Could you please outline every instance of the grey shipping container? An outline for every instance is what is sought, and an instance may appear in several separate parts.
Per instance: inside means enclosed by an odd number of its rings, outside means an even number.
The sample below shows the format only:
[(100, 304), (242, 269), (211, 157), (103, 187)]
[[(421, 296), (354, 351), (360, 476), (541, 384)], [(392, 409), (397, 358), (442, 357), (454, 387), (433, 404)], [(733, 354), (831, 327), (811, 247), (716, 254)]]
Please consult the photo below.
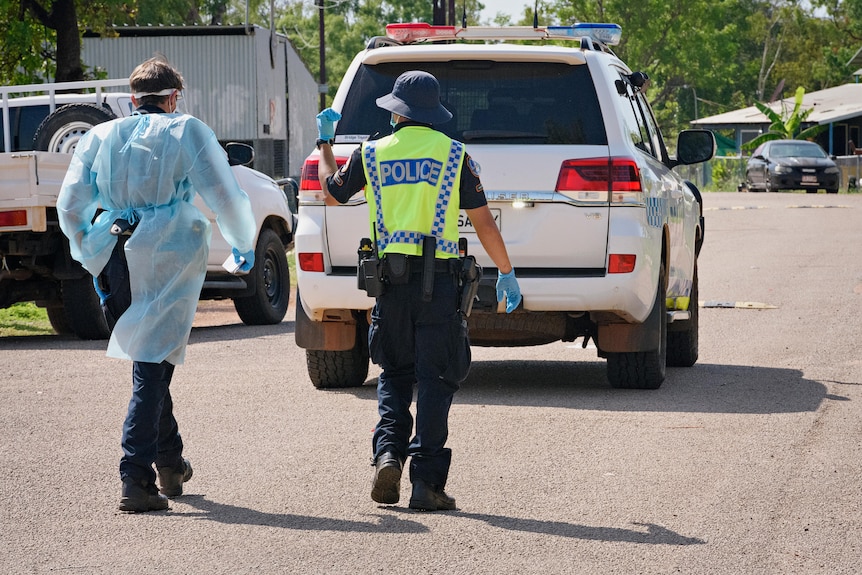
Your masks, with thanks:
[(109, 78), (126, 78), (139, 63), (156, 55), (162, 55), (183, 74), (185, 85), (183, 109), (209, 124), (221, 142), (233, 141), (249, 143), (255, 147), (254, 168), (276, 178), (298, 175), (305, 157), (313, 147), (317, 136), (315, 119), (319, 99), (317, 83), (286, 37), (259, 26), (221, 26), (217, 27), (124, 27), (115, 29), (117, 36), (107, 37), (85, 34), (81, 57), (87, 66), (103, 69)]

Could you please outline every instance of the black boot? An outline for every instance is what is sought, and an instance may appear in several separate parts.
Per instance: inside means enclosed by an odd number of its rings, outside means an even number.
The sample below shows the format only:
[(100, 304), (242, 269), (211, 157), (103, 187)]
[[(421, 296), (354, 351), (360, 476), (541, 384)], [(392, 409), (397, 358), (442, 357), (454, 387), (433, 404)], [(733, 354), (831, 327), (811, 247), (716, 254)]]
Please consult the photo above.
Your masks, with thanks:
[(157, 467), (158, 479), (160, 488), (159, 491), (164, 495), (168, 497), (176, 497), (182, 495), (183, 491), (183, 483), (189, 481), (193, 474), (193, 469), (188, 459), (183, 459), (181, 467), (177, 469), (170, 467)]
[(168, 498), (159, 493), (155, 485), (144, 480), (136, 480), (128, 478), (123, 480), (121, 500), (119, 506), (119, 511), (130, 512), (143, 512), (168, 509)]
[(394, 504), (398, 502), (400, 497), (400, 480), (402, 472), (402, 463), (399, 457), (395, 454), (391, 452), (385, 452), (377, 458), (375, 465), (375, 472), (373, 480), (371, 495), (372, 500), (378, 503), (387, 504)]
[(409, 504), (410, 508), (424, 511), (453, 510), (457, 509), (455, 499), (447, 495), (442, 488), (427, 483), (420, 479), (416, 479), (413, 483), (412, 495)]

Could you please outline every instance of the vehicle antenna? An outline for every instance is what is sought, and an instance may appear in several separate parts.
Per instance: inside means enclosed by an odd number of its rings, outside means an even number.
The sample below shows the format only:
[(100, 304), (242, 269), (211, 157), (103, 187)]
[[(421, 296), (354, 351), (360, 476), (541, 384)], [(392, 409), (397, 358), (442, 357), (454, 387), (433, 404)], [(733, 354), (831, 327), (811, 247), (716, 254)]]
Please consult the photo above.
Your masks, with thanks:
[(467, 28), (467, 23), (466, 4), (466, 0), (464, 0), (463, 4), (462, 13), (462, 28)]
[(534, 7), (533, 24), (533, 28), (536, 29), (539, 27), (538, 18), (538, 0), (535, 0)]

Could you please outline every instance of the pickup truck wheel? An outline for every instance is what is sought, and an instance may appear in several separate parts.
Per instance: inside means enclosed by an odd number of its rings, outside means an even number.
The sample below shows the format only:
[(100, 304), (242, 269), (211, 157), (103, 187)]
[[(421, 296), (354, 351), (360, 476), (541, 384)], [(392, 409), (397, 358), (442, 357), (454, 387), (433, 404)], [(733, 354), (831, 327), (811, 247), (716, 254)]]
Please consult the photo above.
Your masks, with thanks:
[(306, 350), (307, 370), (313, 385), (319, 389), (354, 387), (362, 386), (367, 378), (369, 366), (369, 356), (367, 340), (368, 327), (362, 322), (358, 322), (357, 327), (356, 343), (352, 349), (344, 351), (314, 350)]
[(103, 313), (98, 296), (95, 291), (91, 277), (88, 275), (82, 278), (61, 281), (61, 292), (63, 303), (63, 308), (69, 328), (80, 338), (86, 340), (97, 340), (106, 339), (110, 336), (111, 332)]
[(115, 114), (102, 106), (81, 103), (64, 105), (45, 118), (36, 130), (33, 140), (33, 150), (67, 153), (72, 153), (81, 137), (96, 125), (116, 118)]
[(667, 335), (666, 290), (665, 268), (662, 264), (659, 274), (659, 283), (652, 313), (658, 309), (660, 326), (660, 332), (657, 350), (642, 352), (607, 352), (607, 375), (611, 386), (615, 388), (636, 389), (658, 389), (665, 379), (666, 367)]
[(74, 333), (66, 317), (64, 308), (61, 306), (50, 306), (46, 307), (47, 317), (53, 329), (60, 335), (73, 335)]
[(252, 295), (233, 299), (234, 306), (241, 320), (248, 325), (273, 325), (282, 321), (287, 311), (290, 295), (290, 276), (285, 248), (277, 234), (272, 229), (263, 229), (260, 234), (255, 252), (255, 264), (250, 273), (254, 275), (256, 290)]
[(689, 307), (690, 316), (688, 320), (673, 322), (668, 329), (667, 340), (667, 365), (674, 367), (692, 367), (698, 359), (698, 334), (699, 316), (697, 263), (695, 262), (694, 272)]

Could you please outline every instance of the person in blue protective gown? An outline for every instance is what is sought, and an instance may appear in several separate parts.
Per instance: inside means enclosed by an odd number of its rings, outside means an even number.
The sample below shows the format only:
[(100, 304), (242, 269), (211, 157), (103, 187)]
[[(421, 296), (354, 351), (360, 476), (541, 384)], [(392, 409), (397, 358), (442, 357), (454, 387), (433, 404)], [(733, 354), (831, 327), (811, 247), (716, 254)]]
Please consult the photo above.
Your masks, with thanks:
[[(243, 262), (239, 272), (248, 272), (254, 264), (255, 223), (249, 198), (240, 188), (224, 152), (211, 129), (193, 116), (177, 112), (177, 103), (183, 88), (183, 77), (165, 60), (155, 57), (140, 64), (129, 77), (135, 114), (94, 126), (77, 145), (57, 201), (60, 227), (69, 240), (71, 256), (95, 277), (109, 324), (114, 324), (106, 355), (133, 361), (133, 391), (123, 429), (120, 474), (123, 483), (119, 510), (135, 512), (166, 509), (169, 497), (182, 495), (183, 483), (191, 478), (192, 466), (183, 456), (183, 444), (173, 412), (169, 387), (175, 366), (182, 364), (205, 274), (211, 233), (209, 221), (192, 202), (197, 193), (216, 214), (218, 224), (238, 263)], [(129, 227), (131, 235), (119, 233)]]

